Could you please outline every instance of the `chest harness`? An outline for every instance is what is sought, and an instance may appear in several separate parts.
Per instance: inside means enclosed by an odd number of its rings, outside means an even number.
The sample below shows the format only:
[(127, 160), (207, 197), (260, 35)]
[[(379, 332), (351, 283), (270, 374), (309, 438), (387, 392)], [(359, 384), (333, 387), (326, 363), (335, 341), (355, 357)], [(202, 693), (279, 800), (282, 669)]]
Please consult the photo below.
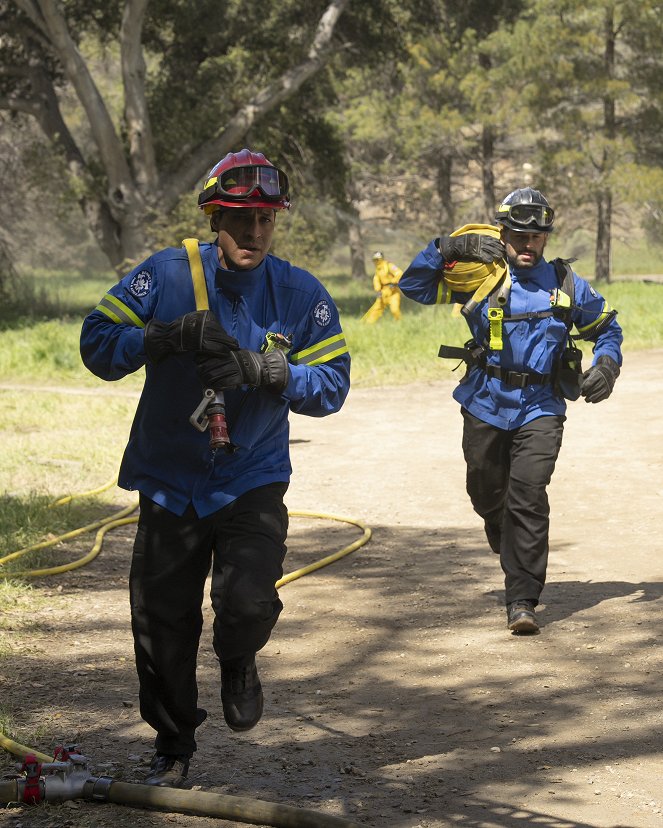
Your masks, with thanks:
[[(489, 325), (489, 337), (481, 344), (472, 338), (461, 347), (441, 345), (437, 356), (444, 358), (461, 359), (466, 365), (466, 372), (460, 382), (464, 382), (473, 368), (480, 368), (490, 377), (494, 377), (511, 386), (524, 388), (528, 385), (553, 385), (556, 393), (569, 399), (576, 399), (579, 395), (578, 379), (581, 372), (582, 352), (574, 346), (573, 340), (581, 337), (570, 335), (573, 325), (572, 314), (575, 296), (573, 271), (570, 264), (575, 260), (557, 258), (552, 260), (559, 286), (552, 291), (550, 298), (551, 308), (547, 310), (505, 316), (503, 306), (509, 297), (502, 288), (497, 287), (489, 294), (487, 314)], [(507, 370), (498, 365), (487, 365), (487, 352), (503, 350), (503, 324), (526, 320), (547, 318), (552, 316), (562, 319), (567, 327), (564, 349), (551, 373), (542, 374), (536, 372)], [(463, 312), (468, 313), (464, 306)]]

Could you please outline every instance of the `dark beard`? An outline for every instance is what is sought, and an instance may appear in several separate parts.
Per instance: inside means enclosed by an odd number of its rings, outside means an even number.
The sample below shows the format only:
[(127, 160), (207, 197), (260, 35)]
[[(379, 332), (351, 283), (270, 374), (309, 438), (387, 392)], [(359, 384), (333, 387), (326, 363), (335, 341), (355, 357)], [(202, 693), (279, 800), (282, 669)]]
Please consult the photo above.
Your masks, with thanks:
[(517, 257), (507, 256), (508, 263), (513, 267), (519, 270), (530, 270), (534, 268), (543, 258), (543, 254), (531, 253), (534, 257), (534, 261), (525, 265), (516, 265)]

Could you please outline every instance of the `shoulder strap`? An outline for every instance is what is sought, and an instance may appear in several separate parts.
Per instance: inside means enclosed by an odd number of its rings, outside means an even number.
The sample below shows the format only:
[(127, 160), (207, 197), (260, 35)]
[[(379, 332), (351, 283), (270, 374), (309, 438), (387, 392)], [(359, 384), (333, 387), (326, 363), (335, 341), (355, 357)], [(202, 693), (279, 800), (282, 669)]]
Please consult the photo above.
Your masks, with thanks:
[(209, 303), (203, 265), (199, 247), (199, 243), (198, 239), (188, 238), (183, 240), (183, 245), (186, 250), (189, 262), (193, 284), (196, 307), (196, 310), (209, 310)]
[(565, 320), (569, 334), (573, 326), (572, 315), (572, 311), (575, 301), (575, 287), (573, 270), (571, 264), (577, 260), (575, 257), (565, 259), (557, 257), (552, 261), (561, 291), (569, 298), (569, 306), (565, 315)]
[(574, 302), (574, 283), (573, 270), (570, 265), (577, 260), (575, 257), (565, 259), (557, 257), (552, 262), (555, 269), (560, 288), (570, 297), (572, 305)]

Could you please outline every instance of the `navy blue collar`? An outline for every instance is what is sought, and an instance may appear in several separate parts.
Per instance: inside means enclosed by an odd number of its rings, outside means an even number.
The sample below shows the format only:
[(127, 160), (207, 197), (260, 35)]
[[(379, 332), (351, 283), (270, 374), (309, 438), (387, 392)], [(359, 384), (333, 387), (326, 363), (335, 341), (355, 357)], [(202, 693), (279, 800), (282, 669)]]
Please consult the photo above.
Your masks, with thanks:
[(216, 257), (216, 263), (215, 284), (217, 288), (237, 295), (245, 295), (250, 293), (259, 285), (263, 282), (265, 274), (267, 256), (256, 268), (245, 270), (232, 270), (221, 267), (218, 258), (218, 247), (213, 245), (214, 256)]

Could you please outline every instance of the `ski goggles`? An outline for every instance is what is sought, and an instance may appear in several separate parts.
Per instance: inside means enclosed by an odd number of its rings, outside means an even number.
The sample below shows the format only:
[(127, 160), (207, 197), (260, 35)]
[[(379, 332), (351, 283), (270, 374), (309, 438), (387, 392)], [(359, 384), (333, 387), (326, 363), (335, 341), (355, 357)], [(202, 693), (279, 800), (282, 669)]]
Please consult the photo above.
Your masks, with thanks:
[(222, 172), (215, 178), (210, 178), (206, 183), (203, 191), (199, 197), (199, 206), (216, 197), (220, 197), (235, 201), (247, 200), (258, 190), (266, 201), (280, 201), (288, 198), (289, 190), (288, 175), (273, 166), (253, 165), (232, 168)]
[(506, 219), (510, 219), (514, 224), (521, 225), (526, 227), (533, 224), (541, 228), (547, 228), (552, 227), (554, 220), (554, 211), (551, 207), (540, 204), (524, 203), (523, 204), (507, 205), (502, 205), (498, 211), (498, 217)]

